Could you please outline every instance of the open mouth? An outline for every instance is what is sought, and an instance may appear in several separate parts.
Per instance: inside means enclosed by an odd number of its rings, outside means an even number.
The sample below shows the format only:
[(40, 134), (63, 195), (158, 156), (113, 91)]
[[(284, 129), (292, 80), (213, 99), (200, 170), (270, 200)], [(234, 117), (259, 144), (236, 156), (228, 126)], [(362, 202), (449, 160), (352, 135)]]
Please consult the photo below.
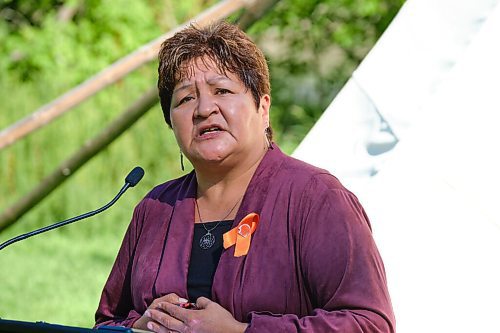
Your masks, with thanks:
[(206, 128), (201, 130), (200, 132), (200, 136), (206, 134), (206, 133), (215, 132), (221, 131), (221, 129), (220, 128), (216, 126), (211, 126), (213, 127)]

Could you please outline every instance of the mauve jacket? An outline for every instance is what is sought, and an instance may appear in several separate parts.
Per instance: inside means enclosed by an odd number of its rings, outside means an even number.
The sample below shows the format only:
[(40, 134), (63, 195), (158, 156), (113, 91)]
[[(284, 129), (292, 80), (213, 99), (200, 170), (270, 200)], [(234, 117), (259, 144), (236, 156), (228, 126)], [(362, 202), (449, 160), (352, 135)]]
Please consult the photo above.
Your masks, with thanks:
[[(327, 172), (285, 155), (276, 146), (268, 151), (255, 172), (237, 213), (233, 227), (247, 214), (254, 212), (260, 214), (260, 222), (253, 236), (247, 256), (234, 257), (234, 246), (223, 251), (213, 282), (212, 299), (231, 312), (237, 320), (249, 323), (246, 333), (255, 332), (395, 332), (395, 322), (387, 286), (383, 263), (373, 240), (368, 219), (356, 197), (342, 186), (336, 178)], [(194, 202), (197, 186), (196, 175), (192, 172), (184, 176), (155, 187), (137, 206), (109, 277), (105, 285), (96, 314), (96, 325), (113, 325), (132, 326), (154, 299), (169, 293), (174, 293), (187, 299), (187, 277), (194, 227)]]

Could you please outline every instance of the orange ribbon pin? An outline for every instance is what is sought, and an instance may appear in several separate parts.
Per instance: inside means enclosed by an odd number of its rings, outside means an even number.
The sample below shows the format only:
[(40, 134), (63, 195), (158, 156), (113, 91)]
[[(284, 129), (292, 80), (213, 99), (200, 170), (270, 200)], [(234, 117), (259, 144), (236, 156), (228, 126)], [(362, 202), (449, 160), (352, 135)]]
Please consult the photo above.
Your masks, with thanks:
[(241, 220), (238, 226), (223, 234), (223, 245), (225, 249), (226, 249), (236, 244), (235, 249), (234, 256), (239, 257), (247, 254), (250, 248), (251, 236), (255, 231), (258, 225), (259, 221), (259, 215), (255, 213), (250, 213)]

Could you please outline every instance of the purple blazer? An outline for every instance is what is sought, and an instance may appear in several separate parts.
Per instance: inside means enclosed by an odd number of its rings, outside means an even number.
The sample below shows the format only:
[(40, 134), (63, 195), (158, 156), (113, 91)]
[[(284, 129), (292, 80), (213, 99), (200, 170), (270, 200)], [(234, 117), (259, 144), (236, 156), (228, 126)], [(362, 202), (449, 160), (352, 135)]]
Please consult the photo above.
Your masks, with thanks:
[[(246, 332), (395, 332), (395, 321), (386, 282), (384, 266), (373, 239), (368, 218), (356, 197), (342, 186), (336, 178), (327, 172), (285, 155), (276, 146), (264, 156), (251, 181), (235, 218), (234, 227), (247, 214), (254, 212), (260, 214), (260, 223), (252, 238), (250, 249), (246, 256), (234, 257), (234, 246), (223, 252), (215, 274), (212, 290), (212, 299), (231, 312), (238, 321), (250, 323)], [(192, 172), (184, 176), (155, 187), (137, 206), (109, 277), (105, 285), (96, 314), (96, 325), (114, 325), (131, 326), (144, 312), (154, 299), (169, 293), (175, 293), (187, 299), (187, 277), (194, 227), (194, 202), (197, 186), (196, 175)]]

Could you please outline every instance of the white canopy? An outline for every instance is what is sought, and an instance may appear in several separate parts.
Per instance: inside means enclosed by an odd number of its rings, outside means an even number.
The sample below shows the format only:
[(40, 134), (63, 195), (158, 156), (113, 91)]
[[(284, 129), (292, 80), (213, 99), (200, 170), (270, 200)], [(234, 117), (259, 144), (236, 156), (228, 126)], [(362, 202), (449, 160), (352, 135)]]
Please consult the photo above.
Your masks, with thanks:
[(497, 205), (500, 200), (500, 161), (499, 157), (500, 121), (500, 0), (408, 0), (384, 34), (294, 153), (296, 157), (329, 170), (357, 195), (370, 216), (375, 238), (384, 260), (399, 333), (492, 332), (499, 327), (497, 317), (500, 313), (500, 212)]

